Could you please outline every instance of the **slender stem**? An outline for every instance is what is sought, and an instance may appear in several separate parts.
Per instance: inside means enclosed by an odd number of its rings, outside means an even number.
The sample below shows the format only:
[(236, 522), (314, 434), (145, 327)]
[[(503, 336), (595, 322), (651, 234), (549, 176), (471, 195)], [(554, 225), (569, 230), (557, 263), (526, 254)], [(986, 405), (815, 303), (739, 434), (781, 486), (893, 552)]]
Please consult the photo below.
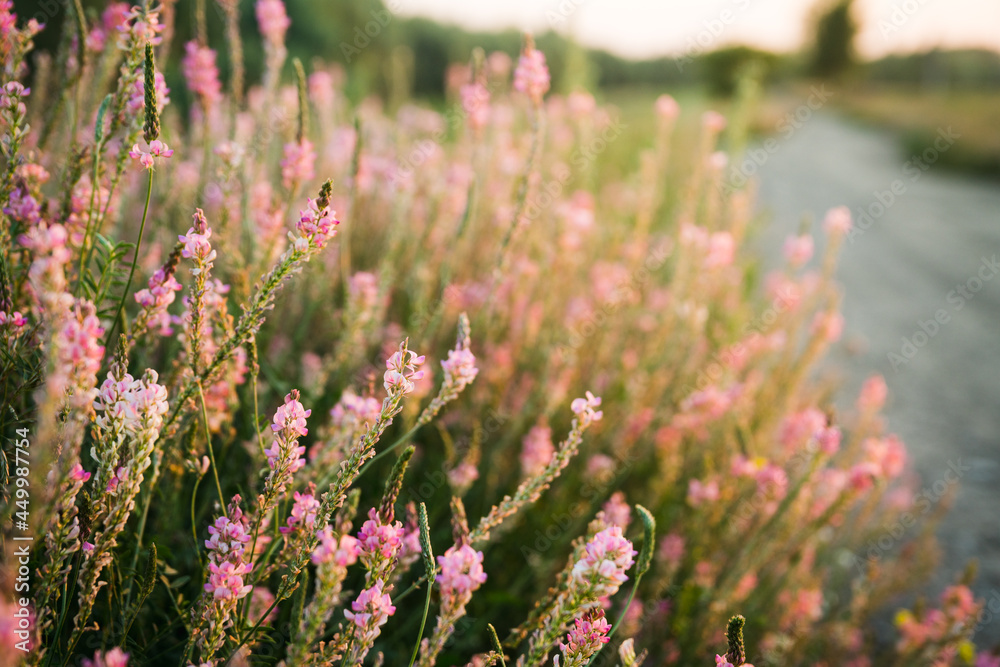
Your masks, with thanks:
[[(613, 625), (607, 636), (608, 640), (612, 638), (623, 621), (628, 611), (637, 591), (639, 585), (644, 575), (638, 575), (635, 579), (626, 603), (617, 619)], [(600, 652), (599, 648), (592, 656), (589, 662), (587, 663), (588, 667), (593, 664)]]
[(123, 309), (125, 300), (128, 296), (142, 242), (143, 235), (148, 213), (151, 195), (153, 176), (153, 170), (149, 168), (147, 193), (144, 208), (139, 234), (128, 278), (115, 315), (112, 321), (104, 343), (105, 350), (107, 349), (113, 335), (115, 327)]
[(196, 526), (196, 518), (195, 509), (197, 492), (202, 478), (200, 474), (196, 479), (193, 488), (190, 509), (192, 529), (192, 534), (196, 548), (198, 545), (198, 540)]
[(416, 643), (415, 643), (408, 667), (412, 667), (416, 659), (421, 642), (427, 618), (429, 614), (429, 610), (433, 585), (429, 581), (425, 599), (425, 604)]
[(388, 454), (410, 439), (420, 427), (422, 424), (418, 423), (387, 448), (373, 457), (364, 465), (360, 468), (358, 475), (359, 477), (376, 461)]
[(222, 490), (218, 474), (218, 470), (214, 454), (209, 426), (207, 409), (200, 380), (197, 384), (199, 397), (201, 404), (204, 421), (208, 452), (211, 463), (214, 478), (221, 505), (221, 510), (224, 516), (228, 517), (225, 499)]

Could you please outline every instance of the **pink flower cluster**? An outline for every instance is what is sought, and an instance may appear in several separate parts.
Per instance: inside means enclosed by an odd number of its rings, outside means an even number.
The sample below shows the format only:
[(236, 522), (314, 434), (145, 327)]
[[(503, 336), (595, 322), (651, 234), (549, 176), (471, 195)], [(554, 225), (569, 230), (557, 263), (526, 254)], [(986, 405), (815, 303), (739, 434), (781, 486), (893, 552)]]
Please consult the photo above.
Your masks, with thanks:
[(553, 663), (558, 667), (583, 667), (588, 664), (591, 657), (605, 644), (609, 642), (608, 634), (611, 628), (605, 617), (604, 610), (599, 609), (589, 611), (575, 621), (574, 626), (567, 635), (565, 643), (559, 643), (562, 660)]
[(92, 403), (96, 394), (96, 375), (99, 370), (104, 353), (104, 347), (99, 342), (104, 333), (92, 304), (85, 301), (77, 304), (71, 313), (64, 320), (55, 340), (56, 352), (56, 367), (50, 379), (54, 387), (71, 396), (70, 401), (73, 406), (90, 413), (92, 409)]
[(482, 567), (483, 554), (466, 544), (452, 546), (443, 555), (436, 557), (441, 570), (434, 580), (439, 584), (442, 596), (445, 600), (460, 601), (463, 607), (471, 597), (472, 593), (476, 590), (486, 581), (487, 577)]
[(140, 149), (138, 144), (134, 144), (131, 150), (129, 150), (129, 156), (133, 159), (138, 160), (143, 167), (148, 170), (152, 169), (154, 165), (154, 158), (159, 157), (168, 158), (172, 156), (174, 151), (167, 146), (164, 142), (158, 139), (155, 139), (150, 143), (148, 152)]
[(388, 593), (383, 592), (383, 581), (376, 581), (371, 587), (362, 591), (356, 600), (352, 602), (351, 610), (345, 610), (345, 617), (355, 625), (359, 643), (363, 645), (370, 645), (381, 632), (381, 628), (395, 612), (396, 608), (391, 603), (391, 599)]
[(359, 425), (367, 423), (373, 423), (381, 411), (381, 403), (373, 397), (363, 397), (359, 396), (349, 389), (345, 389), (340, 399), (330, 412), (333, 425), (337, 427), (349, 426), (351, 428), (355, 428)]
[(585, 398), (578, 398), (573, 400), (571, 404), (571, 409), (577, 416), (581, 428), (585, 428), (594, 422), (601, 420), (603, 416), (603, 412), (595, 409), (601, 405), (602, 401), (601, 397), (595, 397), (590, 391), (586, 391)]
[(487, 124), (490, 112), (489, 101), (489, 92), (484, 84), (479, 81), (463, 85), (460, 90), (461, 105), (469, 126), (474, 131), (479, 131)]
[(83, 667), (128, 667), (129, 654), (124, 652), (121, 648), (115, 647), (105, 652), (99, 651), (95, 652), (93, 659), (83, 658), (82, 663)]
[(793, 452), (807, 446), (815, 444), (824, 454), (833, 454), (839, 449), (841, 437), (840, 431), (837, 427), (828, 425), (826, 416), (816, 408), (808, 408), (803, 411), (786, 416), (780, 428), (779, 435), (779, 440), (787, 452)]
[(320, 502), (312, 492), (301, 493), (295, 491), (293, 507), (289, 516), (286, 521), (287, 525), (279, 528), (280, 532), (286, 535), (295, 531), (299, 532), (306, 531), (310, 533), (315, 532), (317, 513), (320, 507)]
[(312, 562), (317, 565), (324, 564), (332, 564), (336, 566), (345, 568), (353, 564), (357, 561), (360, 552), (358, 540), (350, 535), (336, 535), (330, 526), (326, 526), (319, 534), (319, 542), (311, 557)]
[(404, 395), (412, 392), (415, 387), (414, 383), (424, 377), (424, 371), (416, 369), (425, 362), (425, 357), (405, 349), (401, 346), (399, 350), (393, 353), (386, 362), (387, 369), (384, 375), (384, 387), (391, 394), (399, 393)]
[(223, 516), (218, 517), (213, 526), (209, 526), (208, 530), (210, 538), (203, 543), (209, 552), (209, 559), (216, 563), (227, 562), (239, 563), (243, 562), (244, 553), (251, 538), (248, 532), (248, 521), (238, 506), (240, 496), (234, 496), (231, 504), (232, 510), (229, 517)]
[(790, 266), (794, 268), (800, 267), (809, 261), (813, 255), (814, 247), (813, 238), (807, 234), (796, 236), (790, 236), (786, 238), (783, 248), (784, 255)]
[(273, 45), (280, 46), (284, 44), (285, 36), (291, 23), (282, 0), (258, 0), (255, 4), (255, 12), (260, 32), (267, 42)]
[(523, 477), (533, 477), (541, 473), (552, 460), (555, 450), (551, 437), (552, 433), (551, 428), (541, 423), (531, 428), (523, 440), (520, 461)]
[(3, 209), (3, 213), (29, 226), (37, 225), (41, 219), (42, 213), (41, 208), (37, 200), (22, 187), (16, 187), (11, 190), (7, 204)]
[(27, 320), (20, 312), (16, 311), (9, 314), (7, 312), (0, 310), (0, 330), (9, 328), (12, 329), (15, 335), (26, 325)]
[(146, 312), (147, 319), (151, 326), (158, 328), (161, 335), (169, 335), (172, 331), (170, 326), (171, 318), (167, 311), (168, 307), (175, 301), (175, 292), (181, 290), (181, 286), (172, 273), (167, 273), (161, 266), (150, 278), (147, 284), (147, 288), (137, 291), (134, 296), (135, 300)]
[(376, 508), (370, 508), (367, 519), (364, 523), (358, 534), (359, 557), (366, 568), (373, 569), (396, 557), (402, 545), (402, 523), (398, 521), (388, 524), (383, 521)]
[(201, 46), (195, 41), (190, 41), (185, 44), (185, 55), (182, 61), (182, 70), (190, 91), (200, 97), (207, 111), (212, 110), (221, 99), (221, 85), (219, 79), (219, 72), (216, 62), (216, 52), (210, 48)]
[(276, 410), (271, 428), (275, 434), (273, 443), (270, 448), (264, 450), (277, 489), (283, 490), (291, 480), (292, 475), (305, 466), (305, 446), (298, 446), (298, 438), (307, 434), (306, 419), (311, 414), (311, 410), (306, 410), (299, 401), (299, 392), (293, 389), (285, 398), (285, 402)]
[(164, 30), (164, 26), (159, 23), (159, 10), (145, 10), (139, 6), (134, 6), (122, 18), (119, 7), (112, 11), (110, 6), (104, 15), (105, 25), (116, 27), (120, 34), (118, 47), (127, 50), (130, 46), (129, 41), (133, 42), (140, 47), (147, 42), (154, 46), (160, 45), (162, 38), (159, 34)]
[[(233, 497), (229, 507), (229, 517), (222, 516), (217, 519), (214, 525), (209, 527), (210, 538), (204, 542), (209, 552), (208, 580), (203, 589), (215, 600), (231, 603), (246, 596), (251, 591), (252, 586), (244, 584), (244, 577), (253, 567), (252, 563), (245, 560), (246, 548), (251, 539), (248, 533), (248, 522), (239, 507), (240, 496)], [(217, 621), (222, 621), (229, 613), (219, 608)]]
[(456, 392), (460, 392), (475, 379), (478, 373), (475, 355), (467, 348), (463, 348), (449, 350), (447, 359), (440, 362), (445, 374), (445, 384), (453, 385)]
[(308, 244), (314, 244), (318, 248), (323, 248), (328, 240), (336, 234), (336, 226), (340, 223), (335, 217), (336, 213), (326, 206), (320, 210), (317, 199), (309, 199), (306, 210), (300, 210), (300, 218), (296, 225), (297, 229), (302, 235), (302, 241)]
[(204, 586), (204, 590), (214, 598), (229, 601), (242, 599), (252, 590), (253, 586), (244, 584), (244, 577), (251, 568), (251, 564), (241, 563), (237, 564), (229, 561), (220, 564), (210, 563), (208, 567), (209, 573), (209, 580)]
[(613, 595), (628, 578), (625, 573), (632, 565), (637, 552), (632, 547), (632, 543), (624, 537), (620, 526), (612, 526), (599, 532), (587, 543), (584, 556), (576, 562), (572, 570), (572, 580), (579, 586), (585, 586), (593, 597), (599, 599)]
[(284, 147), (284, 156), (281, 162), (283, 184), (286, 189), (290, 191), (298, 185), (302, 185), (311, 181), (315, 177), (314, 168), (316, 155), (312, 142), (304, 138), (299, 142), (287, 142)]
[(544, 95), (550, 88), (550, 76), (545, 57), (543, 53), (535, 48), (533, 42), (529, 39), (520, 55), (514, 75), (514, 89), (527, 95), (536, 106), (540, 106)]
[(955, 585), (947, 588), (941, 595), (942, 609), (931, 609), (924, 612), (919, 617), (907, 611), (900, 612), (896, 618), (896, 624), (901, 635), (898, 645), (899, 651), (906, 653), (920, 649), (930, 643), (942, 643), (954, 638), (956, 632), (961, 635), (962, 629), (975, 623), (981, 607), (976, 601), (970, 589), (963, 585)]

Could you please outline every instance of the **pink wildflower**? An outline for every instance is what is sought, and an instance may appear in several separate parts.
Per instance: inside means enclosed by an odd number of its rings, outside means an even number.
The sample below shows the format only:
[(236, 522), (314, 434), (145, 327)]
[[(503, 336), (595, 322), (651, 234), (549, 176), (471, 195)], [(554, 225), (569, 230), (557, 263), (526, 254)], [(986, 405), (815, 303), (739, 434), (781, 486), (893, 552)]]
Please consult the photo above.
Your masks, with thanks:
[(797, 236), (790, 236), (785, 239), (783, 250), (786, 259), (792, 267), (799, 267), (805, 264), (813, 256), (814, 246), (813, 238), (807, 234)]
[(827, 213), (824, 220), (824, 228), (829, 235), (839, 237), (848, 233), (852, 227), (852, 218), (850, 210), (845, 205), (831, 209)]
[(679, 114), (679, 105), (673, 97), (664, 93), (658, 97), (655, 102), (655, 109), (658, 116), (662, 119), (672, 121), (676, 119)]
[(358, 534), (359, 557), (364, 564), (369, 567), (395, 558), (401, 547), (402, 523), (398, 521), (388, 524), (383, 522), (376, 508), (370, 508), (368, 518), (364, 523)]
[(460, 90), (461, 104), (470, 128), (474, 131), (479, 131), (487, 124), (490, 112), (489, 101), (489, 92), (484, 84), (479, 81), (463, 85)]
[(291, 190), (296, 186), (307, 183), (314, 178), (314, 167), (316, 156), (312, 143), (307, 139), (303, 138), (300, 142), (289, 142), (284, 145), (284, 156), (281, 162), (283, 184), (286, 189)]
[(260, 32), (264, 39), (273, 45), (282, 46), (284, 42), (286, 33), (291, 23), (282, 0), (258, 0), (255, 4), (255, 12)]
[(120, 648), (116, 647), (105, 652), (99, 651), (95, 652), (93, 659), (83, 658), (82, 663), (83, 667), (128, 667), (129, 655)]
[(336, 234), (336, 226), (340, 222), (334, 217), (336, 213), (327, 206), (320, 209), (317, 199), (308, 199), (307, 209), (300, 211), (300, 218), (296, 225), (304, 240), (308, 243), (314, 243), (317, 248), (323, 248), (328, 240)]
[(441, 570), (435, 579), (441, 589), (442, 596), (462, 598), (478, 589), (481, 584), (485, 582), (487, 577), (482, 568), (483, 554), (467, 544), (451, 546), (442, 556), (438, 556), (437, 560)]
[(391, 393), (399, 392), (405, 395), (412, 392), (415, 388), (414, 382), (424, 378), (424, 371), (416, 369), (425, 362), (425, 356), (416, 354), (409, 350), (405, 350), (405, 359), (402, 348), (392, 354), (386, 362), (387, 369), (384, 375), (384, 385), (387, 391)]
[(613, 526), (600, 531), (587, 543), (584, 556), (575, 563), (572, 572), (572, 580), (578, 585), (585, 585), (596, 599), (612, 596), (628, 578), (625, 573), (631, 566), (637, 553), (632, 547), (632, 543), (623, 536), (621, 527)]
[(603, 416), (603, 412), (595, 409), (601, 405), (602, 401), (601, 397), (595, 397), (590, 391), (586, 391), (585, 398), (578, 398), (573, 400), (571, 404), (571, 409), (577, 416), (580, 421), (580, 426), (585, 428), (594, 422), (601, 420)]
[(168, 147), (165, 143), (157, 139), (151, 142), (149, 148), (148, 152), (140, 149), (138, 144), (134, 144), (132, 148), (129, 152), (130, 157), (139, 161), (142, 166), (148, 170), (152, 170), (154, 163), (154, 158), (159, 157), (168, 158), (172, 156), (174, 151)]
[(210, 48), (201, 46), (195, 41), (190, 41), (185, 44), (185, 55), (182, 61), (182, 68), (189, 90), (200, 97), (207, 112), (212, 109), (221, 99), (221, 85), (219, 79), (219, 73), (216, 63), (216, 52)]
[(373, 586), (362, 591), (351, 606), (351, 610), (345, 612), (345, 617), (355, 625), (359, 640), (362, 644), (369, 644), (381, 633), (380, 629), (395, 612), (396, 608), (391, 603), (391, 599), (388, 593), (383, 593), (383, 581), (376, 581)]
[(305, 493), (295, 492), (293, 507), (287, 521), (287, 525), (279, 529), (281, 533), (286, 534), (297, 531), (315, 532), (317, 513), (320, 507), (320, 503), (313, 493)]
[(358, 540), (350, 535), (342, 535), (338, 537), (332, 530), (330, 526), (326, 526), (319, 536), (319, 542), (311, 557), (312, 562), (317, 565), (324, 563), (331, 563), (339, 567), (346, 567), (355, 563), (360, 553)]
[(582, 617), (575, 620), (574, 626), (567, 635), (566, 642), (558, 644), (562, 654), (562, 660), (558, 667), (582, 667), (588, 664), (591, 657), (605, 644), (610, 640), (608, 634), (611, 628), (605, 617), (604, 611), (599, 609), (586, 612)]
[(863, 385), (857, 401), (857, 407), (859, 411), (867, 414), (874, 413), (882, 409), (885, 403), (887, 396), (887, 386), (883, 377), (878, 374), (868, 378)]
[(540, 106), (544, 95), (550, 88), (550, 77), (544, 54), (535, 48), (533, 40), (528, 36), (523, 50), (519, 58), (517, 67), (514, 74), (514, 90), (526, 94), (535, 106)]
[(555, 450), (552, 440), (552, 429), (542, 423), (533, 427), (524, 438), (520, 458), (522, 473), (524, 477), (533, 477), (541, 473), (552, 459)]

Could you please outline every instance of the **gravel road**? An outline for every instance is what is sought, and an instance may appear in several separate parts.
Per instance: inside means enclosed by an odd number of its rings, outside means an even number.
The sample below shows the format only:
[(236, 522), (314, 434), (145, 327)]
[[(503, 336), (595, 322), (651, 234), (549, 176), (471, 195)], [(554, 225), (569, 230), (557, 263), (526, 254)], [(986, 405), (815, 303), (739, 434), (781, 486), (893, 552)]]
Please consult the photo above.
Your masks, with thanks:
[[(884, 375), (889, 386), (888, 427), (905, 441), (926, 498), (933, 502), (960, 477), (954, 504), (938, 531), (943, 551), (940, 567), (925, 589), (936, 597), (972, 557), (980, 562), (974, 590), (1000, 610), (1000, 276), (1000, 184), (935, 168), (934, 159), (961, 127), (945, 128), (921, 156), (906, 155), (895, 137), (828, 112), (820, 112), (786, 136), (778, 137), (771, 153), (758, 151), (759, 205), (771, 221), (755, 241), (768, 266), (779, 264), (782, 239), (797, 230), (804, 216), (812, 216), (817, 231), (824, 212), (835, 205), (849, 206), (859, 230), (843, 248), (837, 275), (844, 292), (845, 337), (828, 361), (828, 368), (844, 381), (840, 401), (849, 407), (865, 377), (875, 371)], [(1000, 613), (977, 630), (977, 645), (1000, 644)]]

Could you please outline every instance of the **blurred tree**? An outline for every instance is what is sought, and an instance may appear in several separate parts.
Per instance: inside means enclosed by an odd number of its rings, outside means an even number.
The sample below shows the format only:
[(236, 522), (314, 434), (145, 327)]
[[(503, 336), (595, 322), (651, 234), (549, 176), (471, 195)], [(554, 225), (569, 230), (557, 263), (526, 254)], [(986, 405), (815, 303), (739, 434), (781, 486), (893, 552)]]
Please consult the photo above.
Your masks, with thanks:
[(819, 6), (821, 13), (815, 23), (813, 32), (815, 41), (810, 73), (823, 78), (836, 78), (842, 76), (855, 62), (854, 40), (858, 30), (857, 24), (852, 14), (853, 0), (836, 0), (833, 5), (824, 11), (825, 4)]
[(741, 79), (749, 70), (753, 70), (758, 81), (765, 79), (779, 58), (775, 54), (746, 46), (734, 46), (722, 48), (706, 54), (699, 59), (699, 69), (712, 94), (729, 97), (734, 94)]

